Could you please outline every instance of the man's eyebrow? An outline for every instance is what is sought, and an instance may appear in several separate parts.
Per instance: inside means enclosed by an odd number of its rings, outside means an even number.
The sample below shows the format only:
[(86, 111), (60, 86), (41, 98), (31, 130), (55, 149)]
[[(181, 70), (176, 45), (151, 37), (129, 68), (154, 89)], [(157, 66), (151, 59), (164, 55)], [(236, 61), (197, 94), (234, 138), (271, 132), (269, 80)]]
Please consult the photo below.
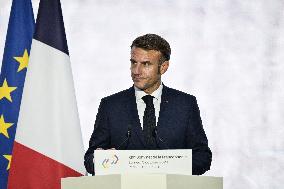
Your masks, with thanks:
[[(148, 60), (146, 61), (145, 61), (139, 62), (143, 64), (148, 63), (152, 63)], [(130, 61), (136, 63), (137, 61), (131, 58)]]

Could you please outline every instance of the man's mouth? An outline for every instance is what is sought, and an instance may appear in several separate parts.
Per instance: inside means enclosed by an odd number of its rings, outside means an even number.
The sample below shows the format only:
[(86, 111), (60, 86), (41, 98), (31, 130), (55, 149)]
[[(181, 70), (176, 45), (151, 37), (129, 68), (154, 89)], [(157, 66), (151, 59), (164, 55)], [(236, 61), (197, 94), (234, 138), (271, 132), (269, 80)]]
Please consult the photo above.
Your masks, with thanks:
[(137, 77), (132, 77), (132, 80), (135, 81), (140, 81), (144, 79), (145, 78)]

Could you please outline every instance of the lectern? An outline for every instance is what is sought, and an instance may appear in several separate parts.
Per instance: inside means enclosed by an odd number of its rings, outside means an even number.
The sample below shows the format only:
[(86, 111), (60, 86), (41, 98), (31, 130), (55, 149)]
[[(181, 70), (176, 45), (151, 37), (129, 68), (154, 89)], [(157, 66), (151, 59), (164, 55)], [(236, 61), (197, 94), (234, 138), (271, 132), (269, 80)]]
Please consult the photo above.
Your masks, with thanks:
[(119, 175), (92, 176), (74, 177), (65, 178), (61, 180), (61, 188), (64, 189), (223, 189), (223, 181), (222, 177), (198, 176), (181, 175), (169, 174), (123, 174)]

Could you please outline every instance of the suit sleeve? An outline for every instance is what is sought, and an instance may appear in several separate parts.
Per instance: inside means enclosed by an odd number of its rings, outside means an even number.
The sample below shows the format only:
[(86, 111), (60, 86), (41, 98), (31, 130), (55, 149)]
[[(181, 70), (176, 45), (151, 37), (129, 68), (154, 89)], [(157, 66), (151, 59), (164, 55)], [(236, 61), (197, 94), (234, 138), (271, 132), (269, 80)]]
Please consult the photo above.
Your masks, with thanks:
[(212, 154), (210, 149), (208, 146), (208, 141), (202, 125), (199, 108), (195, 97), (194, 97), (191, 104), (191, 109), (188, 127), (187, 136), (187, 147), (192, 149), (192, 166), (193, 170), (192, 174), (195, 175), (199, 175), (203, 174), (208, 170), (210, 169), (212, 158)]
[(85, 154), (84, 159), (84, 164), (87, 171), (89, 173), (94, 175), (94, 165), (93, 161), (94, 157), (94, 152), (97, 148), (101, 148), (106, 149), (110, 148), (110, 136), (108, 126), (107, 107), (105, 100), (106, 99), (102, 99), (99, 107), (94, 126), (94, 130), (91, 136), (89, 143), (89, 147)]

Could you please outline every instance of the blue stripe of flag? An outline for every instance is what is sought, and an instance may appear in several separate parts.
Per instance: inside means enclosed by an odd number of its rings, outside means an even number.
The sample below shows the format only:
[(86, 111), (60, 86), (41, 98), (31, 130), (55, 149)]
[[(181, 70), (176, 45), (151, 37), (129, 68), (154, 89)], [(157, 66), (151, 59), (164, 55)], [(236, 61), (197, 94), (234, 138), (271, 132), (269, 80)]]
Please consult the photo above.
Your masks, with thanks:
[(41, 0), (39, 5), (39, 9), (36, 22), (36, 27), (34, 37), (34, 39), (38, 40), (69, 55), (64, 25), (61, 6), (60, 0)]

